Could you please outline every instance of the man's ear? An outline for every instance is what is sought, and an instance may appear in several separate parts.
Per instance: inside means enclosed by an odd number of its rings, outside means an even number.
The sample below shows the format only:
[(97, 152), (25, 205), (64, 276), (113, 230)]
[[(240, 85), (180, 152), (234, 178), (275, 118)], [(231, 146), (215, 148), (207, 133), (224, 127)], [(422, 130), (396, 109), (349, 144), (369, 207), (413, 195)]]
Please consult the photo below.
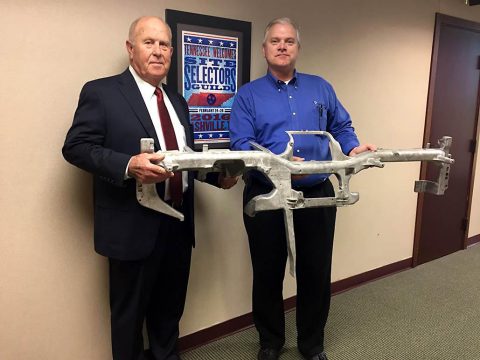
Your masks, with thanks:
[(126, 43), (125, 43), (127, 51), (129, 55), (130, 60), (131, 59), (133, 55), (133, 44), (131, 44), (129, 40), (126, 40)]

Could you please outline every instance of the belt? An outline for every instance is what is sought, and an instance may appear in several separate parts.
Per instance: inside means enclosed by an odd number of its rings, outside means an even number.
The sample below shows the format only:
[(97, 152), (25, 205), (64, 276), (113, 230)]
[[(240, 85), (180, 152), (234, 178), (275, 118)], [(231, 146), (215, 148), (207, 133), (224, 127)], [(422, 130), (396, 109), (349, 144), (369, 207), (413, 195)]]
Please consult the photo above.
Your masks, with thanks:
[(320, 181), (311, 185), (305, 186), (295, 186), (291, 187), (295, 190), (300, 191), (306, 191), (319, 187), (323, 186), (328, 178), (325, 178)]
[[(272, 185), (263, 174), (259, 173), (249, 173), (247, 179), (247, 184), (249, 181), (252, 185), (256, 184), (271, 188), (273, 186)], [(293, 189), (299, 191), (307, 191), (315, 188), (320, 187), (325, 183), (328, 178), (329, 177), (326, 177), (315, 183), (307, 185), (301, 186), (292, 186)]]

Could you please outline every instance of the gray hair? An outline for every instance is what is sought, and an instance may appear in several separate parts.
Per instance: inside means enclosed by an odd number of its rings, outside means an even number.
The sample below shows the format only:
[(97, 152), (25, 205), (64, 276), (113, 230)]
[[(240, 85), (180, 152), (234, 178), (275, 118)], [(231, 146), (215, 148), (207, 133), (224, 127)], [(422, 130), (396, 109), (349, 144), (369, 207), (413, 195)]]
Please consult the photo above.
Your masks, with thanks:
[(300, 33), (299, 28), (295, 22), (289, 18), (287, 17), (281, 17), (271, 20), (269, 23), (266, 27), (264, 33), (264, 39), (262, 44), (265, 45), (267, 39), (268, 33), (273, 26), (277, 24), (287, 25), (287, 24), (292, 26), (295, 29), (296, 33), (296, 40), (298, 44), (299, 47), (300, 45)]
[(172, 32), (170, 27), (162, 18), (154, 16), (142, 16), (133, 21), (130, 26), (128, 36), (128, 41), (132, 44), (134, 44), (135, 34), (136, 28), (139, 22), (146, 19), (150, 18), (154, 18), (159, 20), (167, 27), (170, 41), (171, 43), (172, 36)]

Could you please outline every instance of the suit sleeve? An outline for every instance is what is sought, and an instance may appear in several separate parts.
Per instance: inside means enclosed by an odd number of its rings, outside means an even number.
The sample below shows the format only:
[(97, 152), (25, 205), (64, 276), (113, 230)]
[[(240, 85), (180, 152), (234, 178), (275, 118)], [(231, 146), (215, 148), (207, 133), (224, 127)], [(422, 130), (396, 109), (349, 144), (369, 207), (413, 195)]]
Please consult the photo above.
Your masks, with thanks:
[(131, 156), (130, 155), (114, 151), (105, 146), (108, 133), (106, 109), (103, 104), (100, 90), (96, 89), (91, 83), (87, 83), (83, 88), (80, 95), (78, 106), (75, 113), (72, 125), (67, 134), (66, 138), (62, 151), (64, 158), (72, 164), (97, 176), (103, 180), (118, 186), (123, 186), (126, 167)]

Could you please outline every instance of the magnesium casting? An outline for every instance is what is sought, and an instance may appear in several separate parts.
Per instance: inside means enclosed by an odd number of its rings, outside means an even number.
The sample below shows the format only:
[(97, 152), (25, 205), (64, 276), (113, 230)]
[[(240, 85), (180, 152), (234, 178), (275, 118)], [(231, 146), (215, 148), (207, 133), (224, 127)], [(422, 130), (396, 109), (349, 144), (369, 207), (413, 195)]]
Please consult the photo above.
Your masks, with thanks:
[[(284, 152), (278, 155), (255, 143), (250, 144), (257, 150), (247, 151), (237, 151), (209, 149), (205, 146), (202, 152), (195, 152), (186, 146), (185, 151), (171, 151), (161, 152), (166, 156), (159, 165), (170, 171), (199, 171), (200, 177), (209, 172), (220, 172), (230, 176), (237, 176), (254, 169), (262, 172), (273, 185), (273, 189), (270, 193), (256, 196), (245, 205), (244, 211), (248, 216), (253, 216), (260, 211), (283, 209), (289, 258), (290, 274), (295, 275), (295, 239), (293, 221), (293, 210), (302, 208), (332, 206), (344, 206), (356, 203), (359, 199), (359, 194), (349, 190), (350, 178), (362, 170), (373, 167), (384, 167), (385, 162), (429, 161), (436, 164), (440, 167), (437, 181), (420, 180), (415, 182), (414, 191), (443, 195), (448, 186), (450, 165), (454, 162), (449, 153), (452, 141), (451, 137), (445, 136), (438, 141), (439, 148), (399, 149), (381, 149), (361, 153), (353, 157), (344, 155), (339, 144), (327, 131), (288, 131), (289, 141)], [(338, 189), (334, 197), (320, 198), (304, 198), (303, 193), (292, 188), (291, 175), (304, 175), (316, 173), (334, 174), (338, 180)], [(326, 161), (292, 161), (294, 140), (292, 135), (322, 135), (328, 138), (332, 160)], [(184, 215), (165, 203), (158, 195), (155, 184), (142, 184), (137, 181), (137, 199), (141, 205), (182, 220)], [(153, 153), (153, 139), (141, 139), (141, 152)]]

